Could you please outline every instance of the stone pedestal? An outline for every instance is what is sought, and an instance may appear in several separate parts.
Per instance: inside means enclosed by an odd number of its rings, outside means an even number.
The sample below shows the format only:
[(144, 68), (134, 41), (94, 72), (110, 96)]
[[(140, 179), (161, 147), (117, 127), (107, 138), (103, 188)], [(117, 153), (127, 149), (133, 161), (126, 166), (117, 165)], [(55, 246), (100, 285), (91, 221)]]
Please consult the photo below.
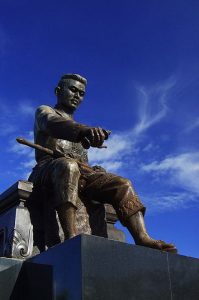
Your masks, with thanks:
[(32, 255), (33, 239), (33, 234), (32, 225), (30, 220), (30, 216), (28, 210), (25, 206), (25, 202), (29, 197), (32, 191), (32, 183), (25, 181), (18, 181), (6, 191), (0, 195), (0, 256), (12, 257), (16, 258), (20, 258), (24, 259)]
[(9, 300), (15, 288), (18, 284), (16, 284), (20, 271), (22, 267), (23, 261), (21, 260), (5, 258), (0, 258), (0, 299), (3, 300)]
[[(25, 259), (41, 252), (54, 245), (63, 241), (63, 233), (55, 210), (49, 205), (48, 206), (49, 199), (44, 203), (44, 195), (39, 191), (35, 193), (31, 182), (20, 180), (0, 195), (0, 256)], [(77, 220), (76, 224), (79, 234), (86, 233), (109, 238), (114, 240), (125, 241), (125, 236), (123, 232), (117, 229), (114, 225), (118, 219), (115, 211), (111, 205), (105, 205), (98, 203), (89, 203), (89, 207), (87, 207), (81, 201), (77, 211)], [(26, 207), (28, 202), (29, 204), (28, 208)], [(33, 246), (33, 239), (34, 241), (34, 249)]]
[(138, 246), (108, 240), (104, 238), (86, 235), (81, 235), (74, 238), (52, 248), (47, 251), (24, 262), (21, 272), (12, 294), (11, 300), (53, 300), (57, 299), (62, 300), (159, 300), (199, 300), (199, 260), (193, 258), (172, 254), (164, 253), (160, 251)]

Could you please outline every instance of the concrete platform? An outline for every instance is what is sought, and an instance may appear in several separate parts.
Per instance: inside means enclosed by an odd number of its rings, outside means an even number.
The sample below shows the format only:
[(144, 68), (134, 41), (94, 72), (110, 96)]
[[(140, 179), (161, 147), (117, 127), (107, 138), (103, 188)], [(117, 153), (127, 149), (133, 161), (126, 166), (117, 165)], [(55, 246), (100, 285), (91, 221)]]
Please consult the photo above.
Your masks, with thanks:
[(12, 293), (16, 285), (17, 280), (21, 270), (23, 262), (22, 260), (5, 258), (0, 258), (0, 299), (2, 300), (6, 300), (10, 299)]
[(131, 245), (120, 242), (108, 240), (104, 238), (87, 235), (80, 235), (59, 245), (53, 247), (47, 251), (27, 260), (24, 263), (12, 294), (11, 300), (52, 300), (56, 299), (63, 300), (152, 300), (199, 300), (199, 260), (192, 258), (174, 254), (163, 253), (163, 252), (139, 246)]

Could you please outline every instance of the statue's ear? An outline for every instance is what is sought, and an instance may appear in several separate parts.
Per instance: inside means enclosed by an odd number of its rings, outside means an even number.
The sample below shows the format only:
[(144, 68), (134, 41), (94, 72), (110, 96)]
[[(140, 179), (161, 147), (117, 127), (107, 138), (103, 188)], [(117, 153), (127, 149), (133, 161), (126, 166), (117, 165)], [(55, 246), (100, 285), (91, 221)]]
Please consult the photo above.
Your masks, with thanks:
[(60, 93), (61, 89), (58, 85), (55, 89), (55, 93), (57, 97)]

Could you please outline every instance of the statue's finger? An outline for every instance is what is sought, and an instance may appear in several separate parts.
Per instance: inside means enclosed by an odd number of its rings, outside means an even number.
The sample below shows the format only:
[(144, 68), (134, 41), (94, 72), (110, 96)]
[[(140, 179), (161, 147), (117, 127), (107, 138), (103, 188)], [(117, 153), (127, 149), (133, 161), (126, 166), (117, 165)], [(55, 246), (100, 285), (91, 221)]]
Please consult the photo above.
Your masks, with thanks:
[(107, 140), (109, 136), (111, 133), (111, 132), (112, 131), (103, 129), (104, 134), (105, 136), (105, 140)]
[(89, 149), (91, 145), (89, 139), (85, 137), (84, 137), (81, 142), (83, 147), (86, 149)]
[(91, 128), (90, 131), (89, 138), (91, 145), (94, 143), (95, 139), (95, 135), (94, 128)]
[(99, 138), (100, 138), (99, 141), (99, 146), (100, 146), (104, 143), (105, 137), (105, 135), (102, 129), (103, 128), (98, 127), (97, 130), (98, 130)]
[(98, 130), (98, 128), (94, 128), (94, 141), (95, 139), (94, 143), (95, 147), (97, 147), (101, 145), (101, 136)]
[(99, 127), (98, 129), (101, 139), (101, 143), (102, 145), (104, 141), (106, 136), (105, 135), (103, 129)]

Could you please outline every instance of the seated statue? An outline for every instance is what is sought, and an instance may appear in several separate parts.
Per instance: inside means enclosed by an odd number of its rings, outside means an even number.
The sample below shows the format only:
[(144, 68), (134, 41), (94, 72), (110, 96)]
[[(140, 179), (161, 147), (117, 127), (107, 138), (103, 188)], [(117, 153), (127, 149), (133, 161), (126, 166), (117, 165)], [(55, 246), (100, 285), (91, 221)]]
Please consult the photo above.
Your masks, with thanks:
[(78, 197), (83, 198), (87, 201), (95, 200), (101, 203), (107, 203), (113, 206), (121, 223), (126, 226), (134, 239), (136, 244), (169, 252), (177, 252), (176, 247), (172, 244), (166, 243), (161, 240), (155, 240), (151, 238), (147, 232), (144, 221), (144, 217), (145, 209), (129, 180), (108, 172), (99, 166), (92, 167), (88, 164), (87, 151), (89, 147), (103, 148), (103, 141), (109, 139), (110, 131), (97, 127), (92, 127), (75, 122), (73, 118), (74, 113), (84, 99), (87, 80), (78, 74), (67, 74), (62, 76), (55, 90), (57, 98), (57, 103), (54, 108), (46, 105), (40, 106), (36, 112), (34, 130), (34, 135), (35, 143), (52, 150), (59, 155), (55, 157), (36, 149), (36, 159), (37, 163), (28, 179), (34, 183), (34, 186), (41, 186), (48, 190), (53, 190), (53, 200), (51, 205), (57, 212), (61, 226), (63, 230), (65, 239), (71, 238), (77, 235), (77, 231), (75, 225)]

